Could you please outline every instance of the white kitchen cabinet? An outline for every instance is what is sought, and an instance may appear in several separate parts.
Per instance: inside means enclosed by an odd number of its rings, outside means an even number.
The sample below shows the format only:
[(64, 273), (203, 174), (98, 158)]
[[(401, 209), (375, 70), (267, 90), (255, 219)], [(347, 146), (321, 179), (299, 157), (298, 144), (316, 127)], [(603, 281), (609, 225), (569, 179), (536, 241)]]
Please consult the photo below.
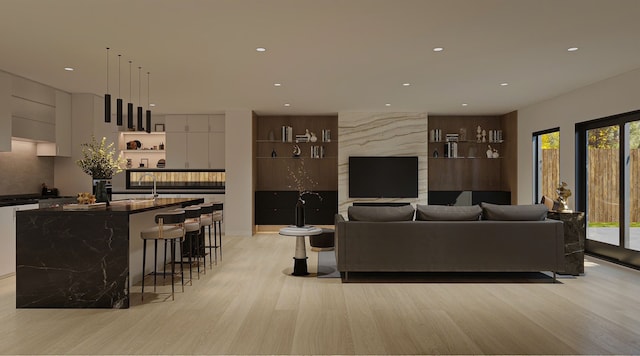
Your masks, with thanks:
[(0, 71), (0, 152), (7, 152), (11, 151), (12, 118), (11, 115), (11, 88), (12, 84), (10, 75)]
[(209, 150), (208, 148), (209, 156), (209, 168), (216, 169), (225, 169), (225, 136), (224, 132), (210, 132), (208, 138)]
[(0, 207), (0, 224), (3, 228), (0, 231), (0, 277), (6, 276), (15, 273), (16, 269), (16, 211), (23, 210), (38, 209), (39, 205), (37, 204), (28, 204), (24, 205), (10, 206), (4, 207)]
[(224, 115), (167, 115), (165, 118), (166, 138), (167, 142), (166, 151), (166, 168), (175, 168), (204, 169), (210, 168), (223, 169), (225, 165), (224, 154)]
[(62, 157), (71, 157), (72, 150), (71, 127), (71, 95), (67, 93), (59, 91), (56, 91), (56, 104), (55, 117), (56, 127), (55, 131), (56, 141), (56, 155)]

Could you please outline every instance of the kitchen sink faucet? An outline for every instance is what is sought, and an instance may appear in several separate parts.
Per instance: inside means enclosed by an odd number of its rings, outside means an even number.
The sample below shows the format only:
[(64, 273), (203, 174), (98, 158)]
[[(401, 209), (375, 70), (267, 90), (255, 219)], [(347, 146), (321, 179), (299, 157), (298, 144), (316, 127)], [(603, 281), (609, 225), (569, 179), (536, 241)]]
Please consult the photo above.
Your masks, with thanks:
[(153, 181), (152, 195), (154, 200), (158, 197), (156, 186), (156, 177), (154, 174), (148, 173), (144, 173), (138, 180), (138, 185), (141, 185), (141, 183), (144, 177), (148, 176), (152, 177)]

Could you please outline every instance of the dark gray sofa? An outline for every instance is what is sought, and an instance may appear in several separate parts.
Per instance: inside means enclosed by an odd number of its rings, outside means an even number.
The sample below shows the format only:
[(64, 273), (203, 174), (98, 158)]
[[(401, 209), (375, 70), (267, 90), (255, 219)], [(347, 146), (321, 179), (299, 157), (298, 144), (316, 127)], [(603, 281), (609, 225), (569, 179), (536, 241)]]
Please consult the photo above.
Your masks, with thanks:
[[(363, 221), (360, 207), (350, 207), (349, 215), (352, 221), (348, 221), (338, 213), (335, 218), (335, 251), (338, 270), (348, 279), (348, 272), (518, 272), (549, 271), (555, 274), (564, 268), (564, 235), (562, 221), (546, 220), (546, 212), (537, 220), (523, 221), (517, 213), (517, 208), (508, 208), (483, 204), (482, 216), (495, 220), (470, 220), (455, 213), (457, 208), (450, 209), (441, 216), (430, 216), (419, 210), (428, 206), (418, 206), (417, 219), (427, 217), (430, 221), (415, 221), (408, 219), (411, 208), (405, 207), (401, 218), (409, 221), (398, 221), (398, 216), (388, 219), (375, 214)], [(387, 212), (395, 209), (386, 207)], [(501, 213), (507, 208), (506, 214)]]

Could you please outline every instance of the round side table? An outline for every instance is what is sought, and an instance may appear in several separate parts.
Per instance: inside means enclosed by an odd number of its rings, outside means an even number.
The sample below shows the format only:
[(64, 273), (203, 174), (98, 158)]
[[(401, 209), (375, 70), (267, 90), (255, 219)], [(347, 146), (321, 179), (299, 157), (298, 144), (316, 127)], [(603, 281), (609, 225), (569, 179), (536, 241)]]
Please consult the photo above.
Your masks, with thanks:
[(305, 236), (310, 236), (322, 234), (322, 230), (323, 229), (308, 225), (303, 227), (289, 226), (280, 229), (279, 234), (283, 236), (289, 236), (296, 237), (296, 243), (294, 259), (294, 269), (292, 275), (297, 276), (303, 276), (308, 275), (306, 250), (305, 241)]

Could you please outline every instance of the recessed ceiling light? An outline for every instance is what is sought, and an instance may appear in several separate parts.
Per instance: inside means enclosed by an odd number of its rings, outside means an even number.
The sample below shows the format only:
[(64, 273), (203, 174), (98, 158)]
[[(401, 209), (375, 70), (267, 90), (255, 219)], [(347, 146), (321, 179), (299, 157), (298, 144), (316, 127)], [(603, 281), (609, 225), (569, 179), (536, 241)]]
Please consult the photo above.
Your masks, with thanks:
[(274, 83), (273, 85), (276, 87), (279, 87), (283, 84), (279, 83)]
[(469, 105), (466, 103), (462, 103), (462, 107), (463, 106), (465, 107)]
[(265, 52), (266, 50), (267, 49), (263, 47), (260, 47), (256, 48), (256, 51), (261, 52)]
[(442, 47), (437, 47), (433, 48), (433, 51), (436, 52), (440, 52), (444, 50), (444, 48)]
[(410, 83), (406, 82), (406, 83), (401, 84), (406, 87), (412, 85)]
[(509, 84), (510, 83), (504, 82), (499, 85), (501, 86), (508, 86)]
[(286, 107), (290, 107), (291, 106), (290, 103), (285, 103), (284, 106)]
[(65, 67), (64, 70), (67, 71), (74, 71), (74, 68), (70, 67)]
[(578, 47), (571, 47), (567, 49), (567, 51), (572, 52), (577, 51), (578, 49)]
[(385, 106), (389, 107), (392, 105), (390, 103), (386, 103)]
[(154, 107), (157, 105), (153, 103), (150, 103), (149, 105), (150, 107)]

